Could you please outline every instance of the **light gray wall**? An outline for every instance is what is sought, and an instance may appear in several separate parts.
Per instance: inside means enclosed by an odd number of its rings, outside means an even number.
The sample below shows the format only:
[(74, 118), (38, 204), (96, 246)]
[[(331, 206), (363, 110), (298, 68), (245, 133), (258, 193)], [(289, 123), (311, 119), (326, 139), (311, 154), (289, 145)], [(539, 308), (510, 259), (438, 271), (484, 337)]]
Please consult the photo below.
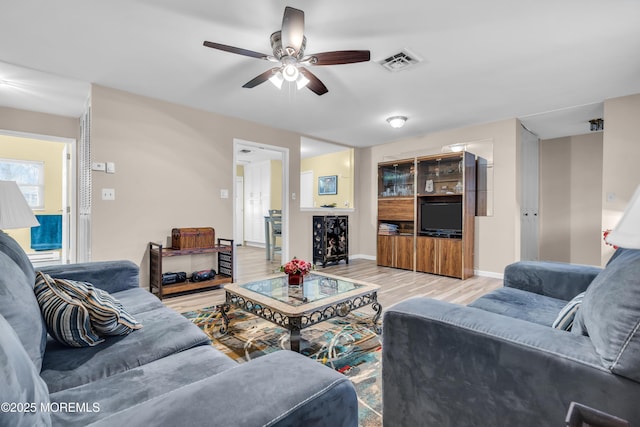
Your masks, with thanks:
[(603, 136), (601, 132), (540, 141), (540, 259), (544, 260), (593, 265), (600, 265), (600, 251), (602, 211), (601, 198), (603, 161), (602, 163)]

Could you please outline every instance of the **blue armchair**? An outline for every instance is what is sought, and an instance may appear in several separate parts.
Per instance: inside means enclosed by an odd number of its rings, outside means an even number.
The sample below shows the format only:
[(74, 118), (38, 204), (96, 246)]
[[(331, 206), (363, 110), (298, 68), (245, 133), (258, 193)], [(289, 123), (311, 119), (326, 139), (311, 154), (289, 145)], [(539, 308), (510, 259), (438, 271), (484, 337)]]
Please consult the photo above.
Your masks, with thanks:
[[(505, 268), (504, 286), (478, 299), (467, 307), (425, 298), (408, 299), (388, 309), (383, 319), (383, 413), (385, 426), (474, 426), (478, 425), (561, 426), (571, 402), (575, 401), (628, 420), (633, 425), (640, 424), (640, 279), (640, 250), (619, 249), (604, 269), (548, 262), (518, 262)], [(570, 331), (556, 329), (551, 326), (571, 298), (584, 291), (584, 296)]]

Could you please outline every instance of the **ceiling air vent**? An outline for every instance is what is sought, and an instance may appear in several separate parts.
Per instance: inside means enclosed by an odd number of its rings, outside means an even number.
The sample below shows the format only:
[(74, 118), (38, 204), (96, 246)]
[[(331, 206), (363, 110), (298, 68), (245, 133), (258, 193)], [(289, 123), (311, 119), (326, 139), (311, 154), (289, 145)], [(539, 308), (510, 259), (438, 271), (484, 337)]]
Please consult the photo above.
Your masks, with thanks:
[(394, 72), (405, 70), (410, 67), (422, 61), (422, 59), (417, 56), (406, 49), (405, 49), (400, 52), (384, 59), (378, 62), (380, 65), (389, 71)]

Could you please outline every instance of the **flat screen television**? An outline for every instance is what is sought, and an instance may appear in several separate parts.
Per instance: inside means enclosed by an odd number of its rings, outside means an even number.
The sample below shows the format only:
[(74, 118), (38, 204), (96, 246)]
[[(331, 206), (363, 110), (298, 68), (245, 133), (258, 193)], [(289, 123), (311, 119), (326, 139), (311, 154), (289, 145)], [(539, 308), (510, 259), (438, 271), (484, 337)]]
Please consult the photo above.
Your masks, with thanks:
[(425, 202), (421, 204), (420, 215), (420, 224), (421, 232), (430, 235), (459, 235), (462, 231), (462, 202)]

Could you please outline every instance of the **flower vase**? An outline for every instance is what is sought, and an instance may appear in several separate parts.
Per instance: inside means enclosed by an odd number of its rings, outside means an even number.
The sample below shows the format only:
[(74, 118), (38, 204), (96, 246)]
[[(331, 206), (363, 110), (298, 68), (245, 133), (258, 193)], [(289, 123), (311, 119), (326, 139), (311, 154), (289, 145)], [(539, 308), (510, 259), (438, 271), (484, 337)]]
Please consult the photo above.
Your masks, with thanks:
[(303, 284), (303, 277), (305, 277), (301, 274), (288, 274), (288, 284), (291, 286), (299, 286)]

